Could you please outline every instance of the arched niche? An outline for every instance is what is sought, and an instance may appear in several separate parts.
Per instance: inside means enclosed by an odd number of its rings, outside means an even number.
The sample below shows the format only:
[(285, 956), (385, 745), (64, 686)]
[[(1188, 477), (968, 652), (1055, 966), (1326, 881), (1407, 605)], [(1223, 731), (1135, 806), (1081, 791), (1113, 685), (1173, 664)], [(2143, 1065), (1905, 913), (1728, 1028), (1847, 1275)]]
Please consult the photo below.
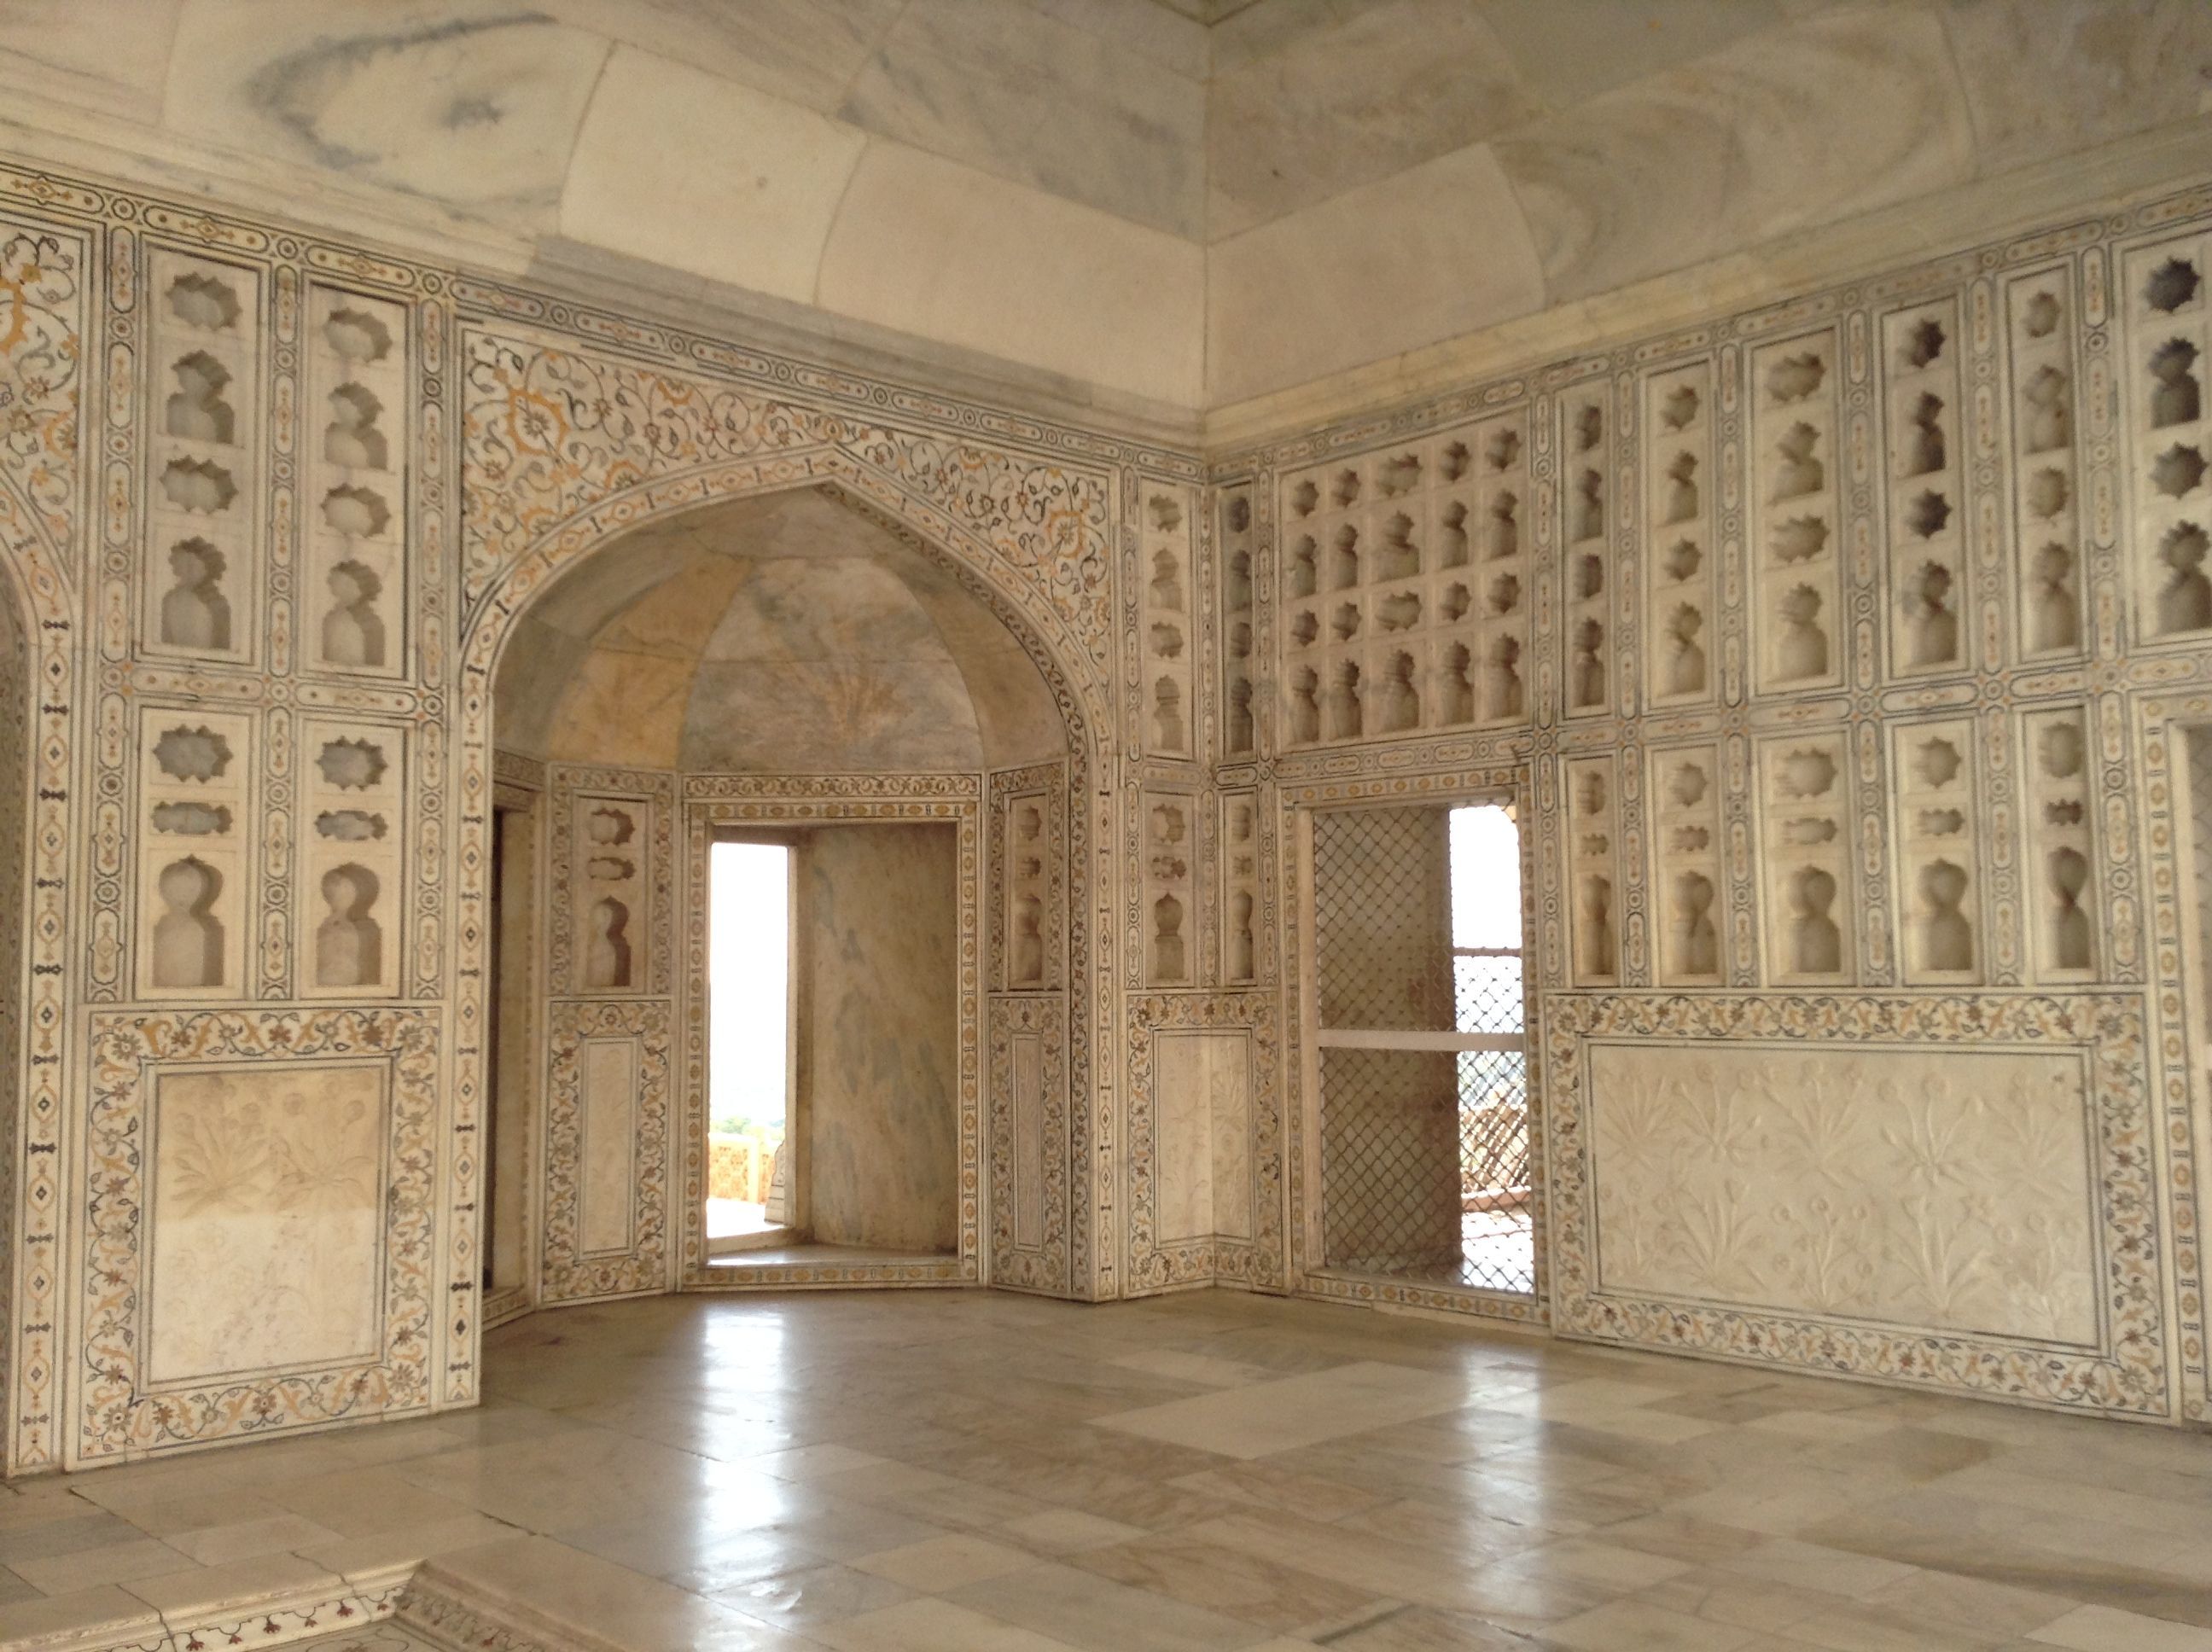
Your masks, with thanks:
[(809, 489), (720, 503), (640, 525), (545, 587), (511, 628), (495, 687), (496, 748), (551, 762), (664, 768), (683, 773), (980, 772), (1050, 761), (1066, 755), (1071, 731), (1023, 639), (915, 541), (824, 491)]
[[(706, 841), (735, 819), (749, 829), (799, 832), (856, 878), (870, 875), (857, 841), (891, 842), (884, 826), (943, 827), (952, 919), (955, 1021), (946, 1046), (957, 1151), (938, 1179), (957, 1212), (942, 1261), (922, 1271), (947, 1283), (989, 1279), (985, 1187), (1016, 1126), (986, 1089), (984, 999), (1006, 931), (987, 800), (1000, 776), (1049, 777), (1060, 892), (1069, 888), (1096, 728), (1051, 640), (1027, 611), (1035, 598), (976, 552), (929, 538), (836, 484), (740, 495), (644, 517), (587, 546), (556, 532), (532, 556), (561, 549), (556, 567), (533, 568), (511, 603), (494, 586), (465, 648), (462, 945), (489, 941), (480, 902), (494, 867), (544, 924), (531, 1023), (544, 1034), (544, 1060), (516, 1045), (510, 1011), (487, 1031), (504, 1102), (521, 1060), (533, 1070), (535, 1167), (514, 1163), (514, 1116), (487, 1115), (488, 1158), (509, 1144), (486, 1200), (497, 1218), (501, 1177), (529, 1178), (530, 1276), (519, 1295), (487, 1278), (498, 1307), (663, 1289), (786, 1282), (775, 1267), (714, 1266), (698, 1218), (706, 1170), (702, 897)], [(635, 1130), (599, 1124), (599, 1139), (628, 1139), (618, 1176), (591, 1151), (593, 1083), (629, 1084), (641, 1097)], [(1073, 902), (1048, 927), (1056, 954), (1048, 987), (1060, 1020), (1085, 969), (1080, 914)], [(517, 881), (484, 803), (526, 815), (537, 882)], [(914, 1269), (817, 1261), (807, 1282), (915, 1282)], [(1053, 1215), (1059, 1288), (1072, 1289), (1065, 1193)], [(629, 1224), (608, 1217), (617, 1178), (629, 1187)], [(884, 934), (915, 914), (873, 902)]]

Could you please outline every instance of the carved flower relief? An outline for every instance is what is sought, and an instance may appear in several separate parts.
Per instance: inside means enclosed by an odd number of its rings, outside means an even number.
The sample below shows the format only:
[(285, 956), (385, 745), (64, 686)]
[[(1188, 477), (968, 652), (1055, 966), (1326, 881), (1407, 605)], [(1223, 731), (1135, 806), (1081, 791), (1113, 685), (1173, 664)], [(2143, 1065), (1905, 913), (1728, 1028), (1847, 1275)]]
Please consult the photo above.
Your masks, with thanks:
[(1592, 1066), (1602, 1288), (2087, 1343), (2096, 1334), (2096, 1252), (2079, 1071), (2064, 1057), (2009, 1054), (1937, 1056), (1912, 1052), (1778, 1057), (1765, 1050), (1719, 1060), (1701, 1050), (1601, 1050)]
[(365, 1133), (361, 1127), (369, 1116), (368, 1103), (357, 1098), (344, 1102), (340, 1108), (311, 1107), (305, 1097), (295, 1093), (283, 1102), (283, 1123), (270, 1142), (276, 1169), (272, 1199), (277, 1209), (356, 1209), (374, 1204), (379, 1168), (377, 1157), (363, 1145)]
[(357, 1209), (375, 1204), (379, 1172), (368, 1101), (360, 1096), (317, 1100), (299, 1089), (284, 1092), (272, 1105), (227, 1092), (217, 1075), (173, 1075), (166, 1081), (161, 1125), (161, 1192), (169, 1213), (187, 1216)]
[(235, 1104), (222, 1097), (213, 1098), (213, 1105), (194, 1105), (184, 1097), (169, 1100), (161, 1151), (167, 1172), (164, 1192), (173, 1195), (179, 1214), (197, 1215), (212, 1212), (246, 1211), (267, 1206), (271, 1159), (258, 1102)]

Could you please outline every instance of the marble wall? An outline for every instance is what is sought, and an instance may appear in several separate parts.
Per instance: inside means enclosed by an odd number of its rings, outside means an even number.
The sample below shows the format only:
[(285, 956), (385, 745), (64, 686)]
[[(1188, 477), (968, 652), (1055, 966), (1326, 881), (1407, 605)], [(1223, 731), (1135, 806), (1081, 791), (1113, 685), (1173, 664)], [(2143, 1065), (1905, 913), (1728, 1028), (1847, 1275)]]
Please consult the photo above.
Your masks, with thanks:
[(798, 957), (804, 980), (798, 1117), (806, 1134), (805, 1225), (817, 1242), (892, 1251), (957, 1254), (961, 1167), (958, 1124), (957, 857), (953, 829), (934, 825), (817, 826), (800, 838)]
[[(2172, 989), (2193, 872), (2172, 804), (2173, 742), (2203, 717), (2212, 632), (2197, 550), (2207, 507), (2197, 382), (2209, 198), (2201, 190), (1924, 261), (1666, 333), (1590, 338), (1581, 353), (1219, 459), (1221, 544), (1251, 543), (1257, 762), (1216, 771), (1273, 799), (1286, 849), (1306, 809), (1528, 786), (1531, 965), (1538, 971), (1547, 1289), (1526, 1309), (1565, 1333), (2165, 1418), (2207, 1416), (2197, 1158), (2205, 1149), (2202, 1009)], [(1379, 1283), (1367, 1294), (1480, 1313), (1498, 1306)], [(1292, 1164), (1294, 1206), (1329, 1199), (1312, 1152)], [(1310, 1111), (1316, 1072), (1301, 1026), (1289, 1065)], [(1296, 914), (1308, 870), (1278, 856), (1281, 908)], [(1222, 565), (1224, 608), (1245, 570)]]
[[(0, 167), (0, 365), (11, 400), (0, 461), (0, 549), (28, 604), (27, 859), (6, 1359), (8, 1465), (22, 1473), (471, 1403), (487, 1310), (710, 1284), (698, 1235), (703, 1036), (687, 993), (702, 945), (687, 871), (718, 826), (932, 823), (954, 837), (956, 1243), (913, 1282), (1002, 1284), (1087, 1299), (1213, 1283), (1387, 1299), (1322, 1277), (1327, 1192), (1314, 1148), (1309, 813), (1334, 805), (1514, 796), (1530, 841), (1528, 953), (1539, 993), (1544, 1282), (1512, 1303), (1403, 1290), (1395, 1299), (1549, 1324), (1559, 1332), (2162, 1418), (2207, 1418), (2197, 1165), (2207, 1141), (2187, 784), (2188, 730), (2212, 721), (2203, 368), (2212, 191), (2170, 193), (1664, 333), (1622, 332), (1426, 399), (1200, 454), (843, 373), (551, 293), (69, 177)], [(566, 571), (708, 511), (799, 501), (864, 519), (928, 574), (902, 586), (954, 659), (953, 596), (1042, 686), (1060, 744), (1035, 741), (1036, 701), (975, 695), (974, 769), (688, 774), (611, 751), (493, 754), (501, 659)], [(544, 807), (545, 1003), (527, 1288), (482, 1294), (490, 815), (503, 793)], [(233, 1232), (333, 1253), (329, 1302), (284, 1325), (191, 1260)], [(1881, 1236), (1856, 1270), (1811, 1266), (1839, 1230)], [(2033, 1212), (1990, 1209), (1998, 1177), (2044, 1189)], [(1649, 1162), (1697, 1197), (1643, 1197)]]

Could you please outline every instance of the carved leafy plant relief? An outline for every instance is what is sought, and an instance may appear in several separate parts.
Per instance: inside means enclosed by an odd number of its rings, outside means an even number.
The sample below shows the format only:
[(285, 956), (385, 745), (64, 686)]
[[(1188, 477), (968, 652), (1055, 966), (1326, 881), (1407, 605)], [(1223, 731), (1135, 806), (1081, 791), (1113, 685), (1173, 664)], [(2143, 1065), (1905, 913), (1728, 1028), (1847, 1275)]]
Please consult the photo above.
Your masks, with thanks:
[(2085, 1062), (2075, 1053), (1851, 1051), (1777, 1050), (1599, 1045), (1590, 1054), (1601, 1289), (1990, 1333), (2093, 1349), (2100, 1340), (2091, 1163), (2084, 1150)]
[(92, 1028), (95, 1099), (88, 1115), (85, 1193), (89, 1242), (80, 1284), (84, 1339), (79, 1377), (78, 1451), (86, 1461), (422, 1407), (428, 1403), (435, 1227), (434, 1147), (441, 1065), (435, 1011), (325, 1009), (267, 1014), (226, 1011), (100, 1016)]

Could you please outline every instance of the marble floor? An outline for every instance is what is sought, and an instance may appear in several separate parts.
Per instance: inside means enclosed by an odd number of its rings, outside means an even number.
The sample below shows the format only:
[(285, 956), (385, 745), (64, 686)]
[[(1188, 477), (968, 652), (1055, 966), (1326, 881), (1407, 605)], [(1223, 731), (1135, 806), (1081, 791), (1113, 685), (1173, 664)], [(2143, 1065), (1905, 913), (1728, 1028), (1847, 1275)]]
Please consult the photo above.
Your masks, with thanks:
[[(1439, 1321), (1216, 1291), (1095, 1309), (973, 1291), (767, 1297), (687, 1297), (537, 1314), (488, 1338), (485, 1406), (466, 1413), (11, 1486), (0, 1498), (0, 1644), (118, 1600), (186, 1592), (206, 1569), (308, 1565), (337, 1570), (424, 1556), (433, 1572), (605, 1644), (860, 1652), (1436, 1652), (1441, 1649), (2080, 1649), (2083, 1652), (2212, 1652), (2212, 1438), (1567, 1344)], [(349, 1637), (366, 1649), (411, 1644), (397, 1631)]]

